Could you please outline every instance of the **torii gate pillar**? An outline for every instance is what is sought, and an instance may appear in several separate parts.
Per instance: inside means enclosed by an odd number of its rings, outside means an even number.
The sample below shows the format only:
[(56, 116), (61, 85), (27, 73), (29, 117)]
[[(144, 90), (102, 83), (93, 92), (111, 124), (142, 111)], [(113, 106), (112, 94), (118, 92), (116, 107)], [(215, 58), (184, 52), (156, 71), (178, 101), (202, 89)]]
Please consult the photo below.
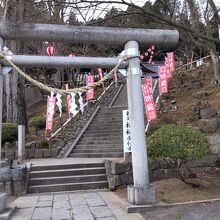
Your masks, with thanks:
[(129, 202), (137, 205), (146, 204), (157, 203), (155, 189), (149, 184), (149, 180), (148, 161), (146, 144), (145, 131), (144, 120), (143, 103), (143, 99), (141, 85), (141, 74), (139, 54), (139, 47), (137, 41), (128, 41), (125, 46), (125, 54), (138, 57), (129, 59), (129, 64), (127, 72), (127, 81), (128, 103), (129, 115), (131, 135), (132, 159), (133, 169), (133, 174), (134, 186), (128, 186), (128, 198)]
[[(0, 162), (2, 158), (1, 156), (2, 142), (2, 125), (3, 109), (3, 77), (2, 70), (2, 66), (0, 63)], [(2, 39), (0, 36), (0, 51), (3, 51), (4, 43), (3, 37)]]

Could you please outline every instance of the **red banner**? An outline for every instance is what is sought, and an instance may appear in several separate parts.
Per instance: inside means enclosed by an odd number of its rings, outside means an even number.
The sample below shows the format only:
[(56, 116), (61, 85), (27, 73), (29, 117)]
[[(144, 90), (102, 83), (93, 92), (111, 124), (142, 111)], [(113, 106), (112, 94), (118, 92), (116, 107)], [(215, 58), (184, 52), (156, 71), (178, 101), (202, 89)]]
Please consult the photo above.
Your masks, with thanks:
[[(71, 95), (67, 95), (67, 109), (69, 114), (70, 114), (71, 102)], [(66, 90), (70, 89), (69, 88), (68, 83), (66, 84), (65, 85)]]
[(52, 131), (53, 123), (53, 121), (54, 111), (56, 103), (56, 97), (48, 97), (47, 105), (47, 109), (46, 124), (46, 130), (51, 131)]
[(156, 106), (153, 99), (152, 82), (152, 78), (147, 77), (146, 79), (145, 77), (145, 83), (146, 84), (142, 85), (142, 89), (143, 93), (144, 101), (148, 122), (152, 120), (155, 120), (157, 118), (156, 107)]
[[(94, 88), (87, 90), (86, 95), (86, 99), (89, 100), (94, 99)], [(86, 85), (88, 86), (94, 83), (94, 76), (88, 75), (86, 77)]]
[(103, 77), (102, 68), (98, 68), (97, 71), (98, 69), (98, 73), (101, 80), (103, 79)]
[(172, 78), (172, 72), (170, 67), (170, 63), (168, 58), (165, 58), (165, 63), (167, 74), (167, 78), (170, 79)]
[(169, 52), (171, 53), (167, 53), (167, 58), (169, 63), (170, 69), (173, 73), (175, 70), (175, 65), (174, 56), (174, 52)]
[(160, 92), (161, 94), (169, 92), (168, 91), (168, 81), (167, 70), (166, 66), (160, 66), (159, 69), (159, 80)]

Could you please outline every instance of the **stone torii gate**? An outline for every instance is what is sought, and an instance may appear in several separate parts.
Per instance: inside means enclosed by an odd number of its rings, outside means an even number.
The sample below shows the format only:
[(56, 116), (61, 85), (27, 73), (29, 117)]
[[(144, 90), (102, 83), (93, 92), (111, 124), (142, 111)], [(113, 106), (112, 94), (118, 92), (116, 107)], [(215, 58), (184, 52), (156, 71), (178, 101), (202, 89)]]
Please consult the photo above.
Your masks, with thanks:
[[(128, 106), (130, 119), (131, 133), (132, 156), (134, 185), (128, 187), (128, 200), (134, 204), (147, 204), (156, 202), (156, 194), (154, 188), (149, 183), (148, 164), (144, 122), (143, 101), (141, 86), (141, 75), (139, 53), (139, 44), (146, 45), (154, 44), (158, 47), (175, 47), (179, 39), (178, 31), (174, 30), (140, 29), (118, 28), (99, 27), (77, 26), (58, 25), (48, 24), (20, 24), (6, 22), (8, 23), (0, 23), (0, 49), (3, 50), (4, 40), (19, 40), (50, 41), (86, 43), (102, 43), (112, 45), (125, 45), (125, 55), (133, 57), (120, 64), (120, 68), (127, 68), (127, 78)], [(120, 58), (114, 58), (68, 57), (29, 56), (27, 55), (12, 55), (11, 60), (14, 64), (26, 66), (30, 66), (79, 67), (98, 67), (107, 68), (116, 66), (120, 62)], [(2, 104), (3, 83), (2, 66), (8, 64), (1, 62), (0, 67), (0, 156), (1, 154), (2, 117)]]

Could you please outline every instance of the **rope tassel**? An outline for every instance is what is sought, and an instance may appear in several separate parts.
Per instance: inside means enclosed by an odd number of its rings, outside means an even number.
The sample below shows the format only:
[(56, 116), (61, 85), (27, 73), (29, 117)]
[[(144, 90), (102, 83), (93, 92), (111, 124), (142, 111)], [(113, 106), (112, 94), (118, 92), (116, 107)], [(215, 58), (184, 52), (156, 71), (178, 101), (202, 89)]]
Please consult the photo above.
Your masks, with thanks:
[(76, 94), (71, 92), (71, 102), (70, 109), (70, 113), (74, 115), (73, 116), (77, 114), (79, 112), (76, 110), (77, 106), (75, 102), (75, 98)]
[(60, 114), (60, 118), (62, 115), (62, 98), (61, 100), (62, 95), (58, 93), (56, 96), (57, 101), (56, 104), (58, 106)]
[(79, 99), (80, 109), (80, 110), (83, 115), (84, 109), (83, 99), (82, 96), (82, 92), (78, 92)]

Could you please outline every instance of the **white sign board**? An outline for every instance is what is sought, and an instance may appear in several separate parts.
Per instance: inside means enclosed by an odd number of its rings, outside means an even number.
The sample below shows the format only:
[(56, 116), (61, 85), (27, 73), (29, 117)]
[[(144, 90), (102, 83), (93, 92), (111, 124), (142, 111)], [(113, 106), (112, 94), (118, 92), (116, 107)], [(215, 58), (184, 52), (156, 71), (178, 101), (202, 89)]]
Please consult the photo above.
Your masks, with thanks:
[(128, 110), (123, 110), (123, 143), (124, 153), (132, 152), (131, 151), (131, 138), (130, 127), (129, 114)]
[(196, 62), (197, 66), (198, 67), (203, 65), (204, 63), (202, 59), (201, 59)]

